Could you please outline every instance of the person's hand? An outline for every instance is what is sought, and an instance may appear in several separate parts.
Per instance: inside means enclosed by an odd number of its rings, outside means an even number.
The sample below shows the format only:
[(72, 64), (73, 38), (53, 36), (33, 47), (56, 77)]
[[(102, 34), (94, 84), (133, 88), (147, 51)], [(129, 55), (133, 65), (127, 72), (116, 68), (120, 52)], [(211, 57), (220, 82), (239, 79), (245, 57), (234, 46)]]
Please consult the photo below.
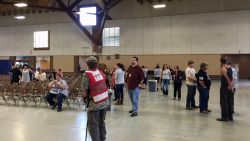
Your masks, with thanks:
[(139, 84), (139, 88), (142, 88), (142, 84)]

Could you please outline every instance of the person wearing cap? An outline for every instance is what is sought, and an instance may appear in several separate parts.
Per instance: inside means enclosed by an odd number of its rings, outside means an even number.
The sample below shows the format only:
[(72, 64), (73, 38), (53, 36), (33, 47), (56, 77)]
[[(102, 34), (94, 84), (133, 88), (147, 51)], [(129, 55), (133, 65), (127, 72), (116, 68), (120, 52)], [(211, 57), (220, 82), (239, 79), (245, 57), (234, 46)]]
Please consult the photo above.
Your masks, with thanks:
[(197, 74), (196, 76), (198, 81), (197, 83), (197, 87), (200, 94), (200, 112), (203, 113), (207, 113), (212, 111), (208, 109), (209, 93), (210, 88), (211, 84), (211, 81), (209, 76), (207, 72), (207, 70), (208, 64), (204, 63), (201, 63), (200, 68), (200, 69)]
[(106, 110), (109, 106), (109, 98), (108, 91), (106, 83), (106, 78), (105, 74), (101, 70), (97, 69), (97, 61), (96, 57), (92, 56), (89, 56), (86, 61), (88, 68), (88, 69), (83, 75), (83, 96), (86, 102), (87, 99), (87, 106), (88, 110), (87, 114), (88, 118), (88, 127), (89, 133), (92, 139), (92, 141), (105, 141), (106, 139), (106, 131), (105, 122)]
[(192, 60), (188, 61), (188, 66), (185, 71), (186, 78), (187, 92), (188, 90), (186, 101), (186, 109), (189, 110), (193, 110), (195, 108), (199, 108), (199, 107), (195, 105), (195, 101), (196, 87), (196, 82), (197, 80), (195, 76), (196, 72), (194, 68), (194, 61), (190, 61)]

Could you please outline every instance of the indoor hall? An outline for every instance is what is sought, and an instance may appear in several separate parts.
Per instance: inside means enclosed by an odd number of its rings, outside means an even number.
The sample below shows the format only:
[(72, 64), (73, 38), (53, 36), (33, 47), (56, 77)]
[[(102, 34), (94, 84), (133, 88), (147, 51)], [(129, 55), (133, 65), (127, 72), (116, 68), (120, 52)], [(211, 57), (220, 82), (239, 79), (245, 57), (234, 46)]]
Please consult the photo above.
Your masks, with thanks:
[[(63, 140), (68, 141), (74, 141), (85, 140), (87, 120), (92, 125), (88, 129), (88, 141), (97, 141), (91, 138), (98, 137), (100, 132), (104, 134), (103, 125), (99, 123), (101, 130), (93, 130), (93, 122), (97, 117), (93, 112), (101, 112), (100, 123), (105, 118), (107, 133), (105, 141), (145, 141), (149, 140), (162, 141), (182, 141), (204, 140), (233, 141), (237, 140), (246, 141), (250, 138), (247, 133), (250, 129), (248, 109), (250, 77), (249, 65), (250, 53), (250, 0), (0, 0), (0, 128), (0, 136), (2, 141), (40, 141), (44, 140), (55, 141)], [(221, 118), (220, 95), (225, 93), (226, 87), (232, 90), (234, 83), (236, 87), (235, 100), (235, 113), (233, 117), (223, 118), (228, 122), (221, 122), (216, 119)], [(194, 106), (200, 106), (204, 108), (204, 91), (198, 91), (201, 85), (205, 90), (209, 90), (206, 82), (204, 87), (200, 81), (212, 80), (208, 109), (199, 109)], [(99, 107), (92, 103), (88, 110), (91, 117), (87, 118), (85, 94), (91, 95), (90, 102), (97, 95), (105, 96), (105, 101), (101, 101)], [(179, 82), (182, 82), (181, 101), (173, 100), (174, 83), (178, 76)], [(186, 97), (190, 100), (192, 96), (186, 87), (197, 85), (195, 100), (196, 104), (189, 107), (186, 103)], [(227, 70), (230, 81), (224, 76), (222, 81), (225, 92), (220, 92), (221, 66), (221, 58), (227, 59), (222, 71)], [(101, 84), (93, 83), (93, 79), (88, 80), (86, 75), (94, 75), (94, 69), (89, 68), (98, 66), (97, 74), (103, 76)], [(144, 81), (139, 83), (142, 73), (137, 77), (131, 77), (132, 71), (137, 65), (137, 72), (143, 66)], [(195, 77), (191, 78), (186, 71), (188, 67), (196, 70), (192, 73)], [(91, 93), (84, 88), (90, 88), (90, 84), (96, 86), (96, 91)], [(199, 73), (200, 68), (204, 68), (209, 67), (204, 71), (209, 76), (204, 80), (204, 74)], [(107, 112), (105, 117), (105, 106), (109, 107), (109, 100), (111, 103), (111, 110)], [(140, 89), (139, 100), (137, 99), (139, 87), (144, 87), (144, 83), (148, 84), (145, 89)], [(157, 91), (155, 79), (164, 81), (158, 84)], [(97, 88), (102, 88), (105, 93), (97, 93)], [(232, 103), (232, 97), (230, 97), (228, 112)], [(192, 62), (194, 66), (190, 67), (188, 62)], [(135, 107), (139, 101), (139, 110)], [(167, 91), (168, 86), (168, 96), (163, 96)], [(91, 110), (93, 105), (98, 110)], [(179, 71), (174, 73), (177, 67), (178, 65)], [(104, 77), (108, 89), (104, 85)], [(132, 86), (136, 81), (136, 87)], [(124, 91), (124, 98), (121, 96)]]
[[(107, 141), (125, 141), (129, 140), (144, 141), (160, 141), (173, 140), (182, 141), (199, 140), (210, 141), (214, 140), (225, 141), (236, 141), (234, 140), (248, 141), (249, 136), (248, 131), (250, 130), (249, 113), (249, 106), (246, 104), (250, 102), (249, 88), (250, 82), (242, 80), (239, 84), (235, 98), (235, 111), (234, 122), (219, 122), (215, 120), (220, 116), (219, 99), (219, 87), (220, 85), (218, 81), (212, 81), (211, 96), (209, 103), (209, 108), (213, 111), (208, 114), (203, 114), (196, 110), (189, 111), (185, 109), (186, 87), (184, 84), (182, 88), (182, 97), (181, 101), (173, 100), (173, 90), (171, 85), (169, 96), (163, 97), (161, 92), (148, 92), (148, 90), (142, 90), (140, 98), (139, 114), (136, 118), (131, 118), (128, 112), (131, 107), (127, 92), (125, 92), (125, 101), (123, 106), (113, 104), (111, 112), (107, 112), (106, 122), (107, 128)], [(86, 119), (86, 112), (82, 110), (69, 110), (65, 105), (65, 111), (58, 113), (54, 110), (48, 109), (42, 106), (41, 108), (19, 106), (19, 107), (1, 105), (1, 135), (1, 140), (8, 141), (34, 141), (32, 140), (42, 141), (46, 140), (55, 141), (63, 140), (68, 141), (77, 141), (85, 139)], [(198, 91), (196, 97), (196, 102), (198, 102)], [(88, 141), (91, 141), (90, 137), (88, 135)]]

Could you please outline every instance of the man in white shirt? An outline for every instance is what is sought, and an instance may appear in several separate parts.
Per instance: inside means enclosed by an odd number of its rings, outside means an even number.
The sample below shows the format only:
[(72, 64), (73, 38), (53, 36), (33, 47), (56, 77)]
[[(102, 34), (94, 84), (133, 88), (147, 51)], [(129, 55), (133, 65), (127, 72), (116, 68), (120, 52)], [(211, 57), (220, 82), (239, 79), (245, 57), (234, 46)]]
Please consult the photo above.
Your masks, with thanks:
[(197, 108), (199, 107), (195, 105), (195, 101), (196, 87), (196, 82), (197, 80), (195, 76), (196, 73), (194, 67), (194, 61), (190, 61), (192, 60), (188, 61), (188, 66), (185, 71), (186, 78), (187, 92), (188, 90), (186, 101), (186, 109), (189, 110), (193, 110), (193, 108)]

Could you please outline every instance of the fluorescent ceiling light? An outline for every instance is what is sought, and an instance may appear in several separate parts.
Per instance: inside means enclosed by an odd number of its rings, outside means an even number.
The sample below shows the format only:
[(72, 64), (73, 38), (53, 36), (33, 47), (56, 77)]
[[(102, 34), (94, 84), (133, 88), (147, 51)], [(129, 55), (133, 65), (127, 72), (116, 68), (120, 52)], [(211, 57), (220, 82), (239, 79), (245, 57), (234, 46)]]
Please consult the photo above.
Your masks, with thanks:
[(157, 4), (153, 5), (153, 8), (157, 9), (161, 8), (165, 8), (166, 6), (166, 4)]
[(20, 20), (22, 20), (26, 18), (25, 16), (16, 16), (13, 18)]
[(15, 4), (14, 5), (14, 6), (19, 7), (25, 7), (29, 6), (25, 3), (17, 3)]

